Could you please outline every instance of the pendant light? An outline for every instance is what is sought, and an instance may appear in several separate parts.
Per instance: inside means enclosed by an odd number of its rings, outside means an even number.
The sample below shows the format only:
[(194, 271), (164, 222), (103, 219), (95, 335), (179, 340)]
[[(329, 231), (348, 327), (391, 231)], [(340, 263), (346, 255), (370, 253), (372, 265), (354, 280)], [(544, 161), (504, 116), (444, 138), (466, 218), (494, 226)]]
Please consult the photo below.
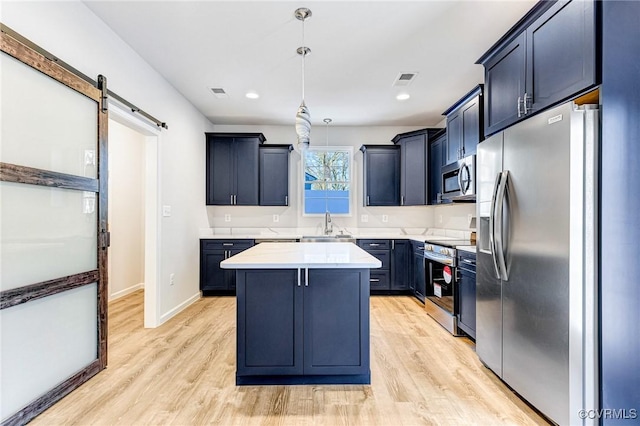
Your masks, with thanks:
[(296, 113), (295, 126), (299, 146), (302, 151), (309, 147), (311, 124), (309, 111), (305, 103), (305, 57), (312, 52), (310, 49), (304, 45), (304, 21), (312, 16), (311, 10), (307, 8), (299, 8), (295, 10), (294, 15), (298, 20), (302, 21), (302, 46), (295, 51), (302, 57), (302, 101)]

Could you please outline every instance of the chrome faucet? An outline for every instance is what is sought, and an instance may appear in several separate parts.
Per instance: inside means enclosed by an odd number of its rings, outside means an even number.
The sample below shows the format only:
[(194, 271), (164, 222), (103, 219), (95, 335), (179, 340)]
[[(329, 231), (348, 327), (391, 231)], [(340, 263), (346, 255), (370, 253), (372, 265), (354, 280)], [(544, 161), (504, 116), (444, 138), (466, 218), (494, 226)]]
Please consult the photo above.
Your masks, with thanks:
[(332, 222), (330, 214), (331, 213), (327, 210), (325, 213), (325, 222), (324, 231), (325, 235), (328, 235), (332, 233), (333, 231)]

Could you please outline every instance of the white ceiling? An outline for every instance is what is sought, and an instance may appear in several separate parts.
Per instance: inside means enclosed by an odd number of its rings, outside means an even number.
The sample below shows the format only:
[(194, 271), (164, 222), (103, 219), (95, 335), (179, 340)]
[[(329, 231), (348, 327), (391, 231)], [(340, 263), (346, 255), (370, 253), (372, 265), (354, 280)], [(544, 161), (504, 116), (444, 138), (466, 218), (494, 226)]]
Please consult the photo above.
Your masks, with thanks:
[[(388, 125), (431, 126), (441, 121), (443, 111), (483, 80), (483, 68), (473, 63), (534, 5), (535, 0), (472, 1), (175, 1), (86, 1), (86, 5), (215, 124), (275, 124), (292, 125), (301, 97), (301, 57), (294, 52), (302, 43), (302, 23), (292, 15), (297, 7), (309, 7), (314, 15), (305, 22), (305, 43), (313, 51), (306, 61), (306, 100), (314, 125), (321, 125), (324, 117), (331, 117), (334, 125)], [(391, 87), (399, 72), (419, 72), (417, 78), (406, 88)], [(210, 87), (222, 87), (229, 94), (229, 99), (218, 99), (210, 91)], [(394, 97), (404, 90), (412, 96), (408, 101), (397, 101)], [(256, 100), (246, 99), (245, 92), (255, 90), (261, 97)]]

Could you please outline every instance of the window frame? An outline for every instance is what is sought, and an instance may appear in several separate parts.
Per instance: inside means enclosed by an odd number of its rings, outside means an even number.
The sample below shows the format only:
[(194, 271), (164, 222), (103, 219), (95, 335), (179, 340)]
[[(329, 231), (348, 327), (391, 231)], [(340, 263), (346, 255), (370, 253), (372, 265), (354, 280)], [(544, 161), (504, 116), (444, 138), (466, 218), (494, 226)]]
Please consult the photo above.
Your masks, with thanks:
[(348, 213), (338, 213), (330, 212), (332, 216), (345, 217), (352, 217), (354, 210), (354, 193), (355, 189), (354, 170), (355, 162), (353, 156), (354, 151), (353, 146), (311, 146), (301, 153), (301, 195), (301, 211), (302, 217), (319, 217), (324, 216), (325, 212), (319, 213), (307, 213), (305, 207), (306, 203), (305, 184), (307, 183), (305, 177), (306, 164), (305, 153), (307, 151), (326, 152), (347, 152), (349, 175), (348, 185), (349, 189), (349, 198), (348, 203), (349, 209)]

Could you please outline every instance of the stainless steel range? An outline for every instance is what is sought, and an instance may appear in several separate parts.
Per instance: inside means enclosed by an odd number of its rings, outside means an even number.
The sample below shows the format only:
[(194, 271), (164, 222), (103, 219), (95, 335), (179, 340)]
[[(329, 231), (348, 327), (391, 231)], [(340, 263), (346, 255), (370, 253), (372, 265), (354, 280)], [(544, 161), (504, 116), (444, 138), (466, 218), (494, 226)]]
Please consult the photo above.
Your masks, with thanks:
[(428, 314), (454, 335), (465, 335), (457, 326), (457, 294), (456, 296), (458, 276), (456, 246), (472, 244), (467, 240), (445, 240), (439, 241), (426, 242), (424, 254), (425, 260), (426, 288), (425, 309)]

